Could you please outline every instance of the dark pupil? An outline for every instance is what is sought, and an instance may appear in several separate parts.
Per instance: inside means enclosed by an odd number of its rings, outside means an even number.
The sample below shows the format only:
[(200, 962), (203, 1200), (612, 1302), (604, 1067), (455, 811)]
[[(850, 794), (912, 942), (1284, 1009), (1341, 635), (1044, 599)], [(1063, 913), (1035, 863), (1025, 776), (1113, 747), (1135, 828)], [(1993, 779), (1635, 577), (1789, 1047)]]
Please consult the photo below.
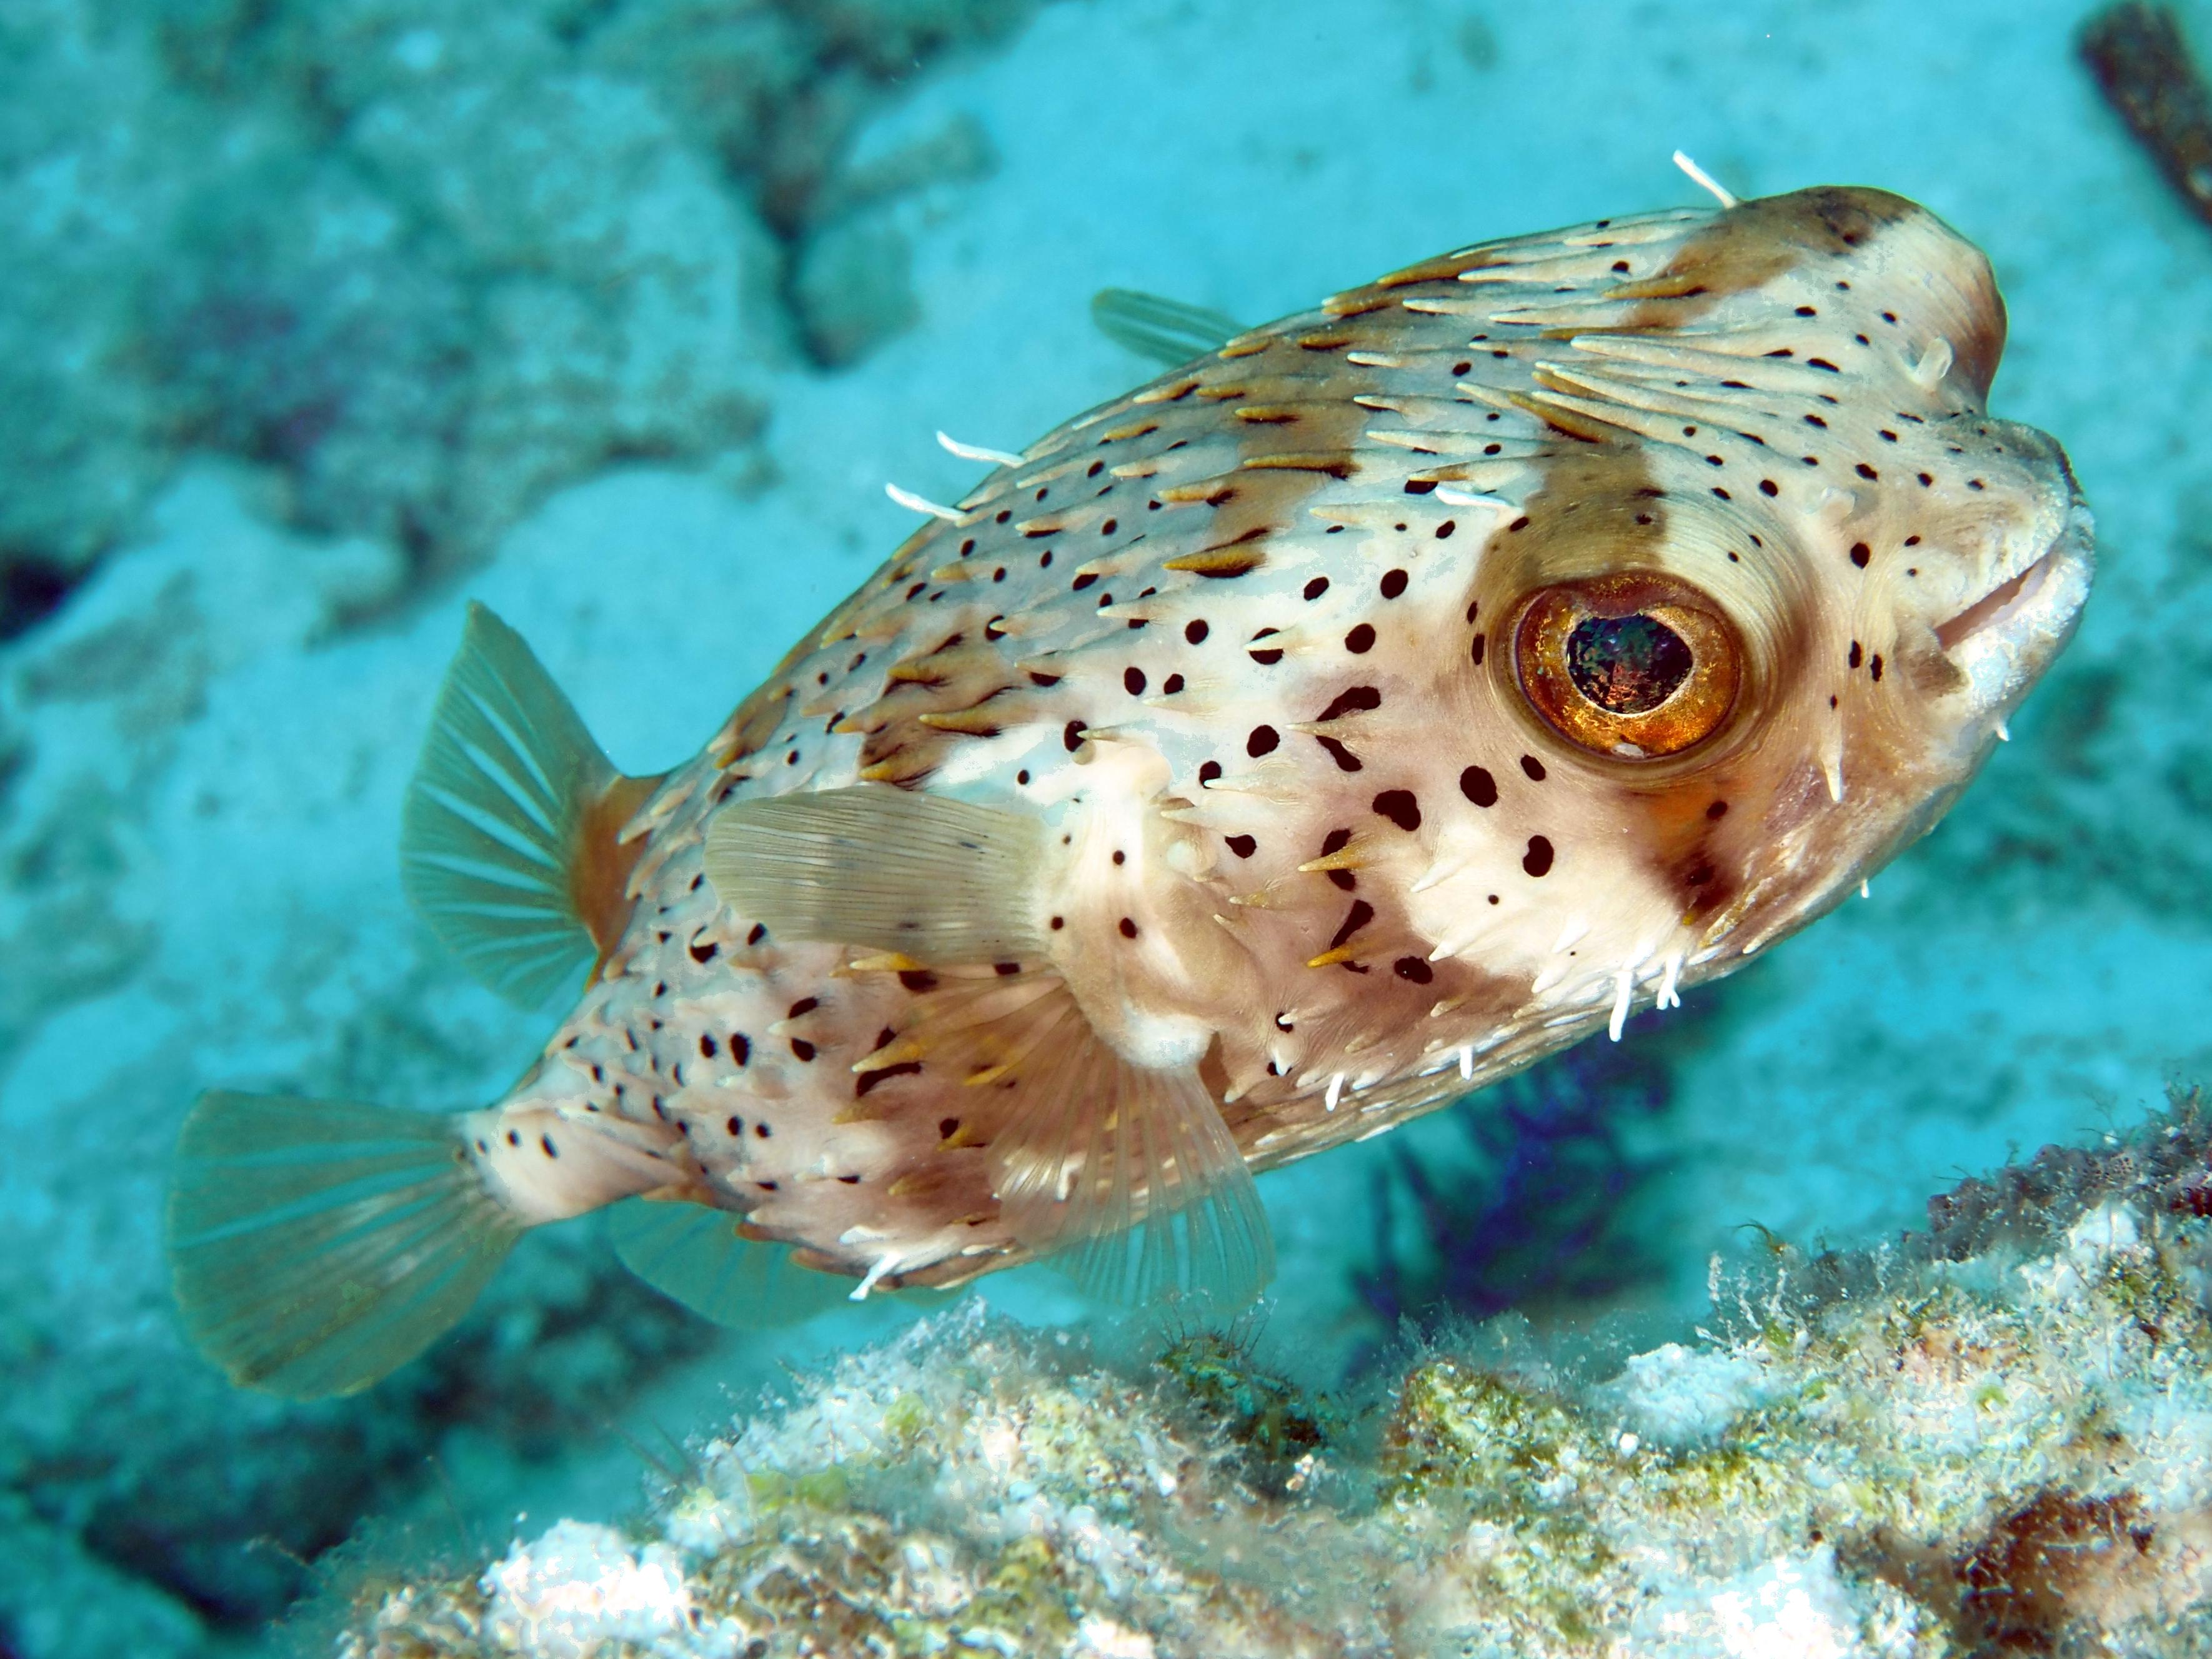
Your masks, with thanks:
[(1694, 666), (1692, 653), (1679, 635), (1652, 617), (1638, 614), (1615, 618), (1587, 617), (1572, 630), (1566, 645), (1568, 672), (1577, 689), (1594, 705), (1616, 714), (1640, 714), (1660, 706), (1678, 689)]

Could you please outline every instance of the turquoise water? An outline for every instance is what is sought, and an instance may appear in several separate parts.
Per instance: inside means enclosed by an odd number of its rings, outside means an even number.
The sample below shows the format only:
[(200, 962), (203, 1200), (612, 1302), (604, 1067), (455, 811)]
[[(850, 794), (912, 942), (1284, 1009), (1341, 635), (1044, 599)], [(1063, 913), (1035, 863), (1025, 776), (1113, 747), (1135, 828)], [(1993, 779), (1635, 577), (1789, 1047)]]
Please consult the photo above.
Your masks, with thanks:
[[(220, 1084), (459, 1108), (498, 1094), (544, 1029), (473, 988), (404, 910), (392, 856), (400, 793), (465, 599), (490, 603), (534, 642), (618, 764), (641, 773), (681, 760), (791, 642), (907, 532), (884, 481), (943, 499), (973, 477), (932, 434), (1012, 447), (1147, 372), (1087, 324), (1097, 287), (1150, 289), (1257, 321), (1446, 246), (1698, 198), (1668, 158), (1679, 147), (1742, 196), (1828, 182), (1876, 184), (1923, 201), (1990, 252), (2012, 308), (2012, 341), (1991, 406), (2063, 439), (2099, 517), (2104, 567), (2080, 636), (1952, 818), (1843, 911), (1623, 1045), (1634, 1084), (1569, 1151), (1610, 1194), (1612, 1273), (1540, 1270), (1558, 1206), (1525, 1165), (1538, 1131), (1474, 1136), (1449, 1116), (1263, 1179), (1285, 1262), (1267, 1339), (1323, 1381), (1390, 1336), (1360, 1292), (1388, 1182), (1410, 1285), (1434, 1287), (1398, 1154), (1490, 1194), (1481, 1309), (1522, 1295), (1542, 1319), (1695, 1314), (1712, 1253), (1746, 1249), (1746, 1224), (1844, 1243), (1914, 1225), (1930, 1192), (2052, 1140), (2088, 1143), (2211, 1067), (2211, 739), (2212, 469), (2198, 433), (2212, 307), (2212, 234), (2168, 194), (2073, 59), (2079, 8), (1996, 3), (1553, 8), (1394, 3), (550, 5), (358, 0), (342, 4), (76, 6), (57, 0), (8, 19), (5, 216), (20, 246), (0, 280), (9, 623), (0, 684), (0, 1654), (250, 1652), (320, 1556), (372, 1516), (414, 1522), (421, 1544), (498, 1547), (517, 1515), (614, 1514), (635, 1491), (639, 1455), (805, 1360), (906, 1316), (872, 1306), (771, 1340), (724, 1337), (628, 1283), (588, 1224), (534, 1238), (469, 1323), (424, 1361), (359, 1400), (297, 1408), (236, 1394), (188, 1353), (170, 1318), (156, 1241), (169, 1141), (194, 1094)], [(1038, 1322), (1093, 1316), (1049, 1274), (988, 1280), (993, 1303)]]

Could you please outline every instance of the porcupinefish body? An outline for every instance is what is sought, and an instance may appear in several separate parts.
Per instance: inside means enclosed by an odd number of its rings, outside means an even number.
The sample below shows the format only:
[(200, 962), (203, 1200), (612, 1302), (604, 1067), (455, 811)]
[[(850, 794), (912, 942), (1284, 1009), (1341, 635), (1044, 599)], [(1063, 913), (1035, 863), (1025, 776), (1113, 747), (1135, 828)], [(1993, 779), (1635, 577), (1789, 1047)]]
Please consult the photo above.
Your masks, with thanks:
[(1046, 1255), (1125, 1299), (1178, 1285), (1233, 1301), (1257, 1291), (1273, 1258), (1251, 1173), (1390, 1127), (1734, 967), (1831, 906), (1936, 819), (2070, 631), (2092, 575), (2090, 521), (2056, 442), (1984, 412), (2005, 321), (1986, 261), (1923, 209), (1871, 189), (1816, 189), (1709, 211), (1669, 211), (1455, 251), (1245, 334), (1042, 438), (935, 516), (786, 659), (693, 762), (659, 779), (621, 776), (516, 637), (479, 607), (437, 708), (402, 841), (409, 891), (443, 938), (495, 987), (532, 1000), (590, 970), (575, 1008), (503, 1103), (463, 1116), (213, 1093), (187, 1121), (170, 1221), (176, 1284), (191, 1334), (240, 1381), (297, 1395), (362, 1387), (457, 1319), (520, 1229), (617, 1203), (623, 1259), (655, 1284), (717, 1317), (773, 1319), (852, 1290), (945, 1285)]

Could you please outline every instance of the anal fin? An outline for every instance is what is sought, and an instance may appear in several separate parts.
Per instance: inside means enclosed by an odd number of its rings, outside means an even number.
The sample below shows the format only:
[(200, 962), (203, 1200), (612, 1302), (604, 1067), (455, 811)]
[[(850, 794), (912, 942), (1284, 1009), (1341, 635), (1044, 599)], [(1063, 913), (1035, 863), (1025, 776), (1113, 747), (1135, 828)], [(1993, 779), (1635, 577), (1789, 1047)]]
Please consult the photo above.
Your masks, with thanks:
[(519, 1003), (534, 1006), (611, 949), (629, 918), (628, 877), (643, 843), (623, 845), (618, 833), (659, 781), (624, 776), (611, 765), (525, 641), (485, 606), (471, 605), (461, 647), (447, 674), (405, 804), (401, 839), (402, 877), (409, 896), (443, 942), (489, 987)]
[(717, 1325), (751, 1331), (795, 1324), (848, 1300), (851, 1280), (802, 1267), (793, 1261), (789, 1246), (745, 1239), (738, 1231), (741, 1217), (691, 1202), (630, 1198), (609, 1211), (609, 1226), (617, 1255), (629, 1270), (655, 1289)]

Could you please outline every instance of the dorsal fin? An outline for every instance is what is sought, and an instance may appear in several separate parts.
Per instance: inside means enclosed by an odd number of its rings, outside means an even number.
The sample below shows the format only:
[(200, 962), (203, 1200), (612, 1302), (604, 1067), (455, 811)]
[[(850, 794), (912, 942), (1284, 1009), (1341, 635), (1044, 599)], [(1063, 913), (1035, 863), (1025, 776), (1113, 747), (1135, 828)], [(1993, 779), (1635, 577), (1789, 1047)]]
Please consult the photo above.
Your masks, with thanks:
[(1091, 301), (1093, 324), (1105, 337), (1136, 353), (1171, 368), (1211, 353), (1246, 330), (1243, 325), (1224, 313), (1137, 290), (1111, 288), (1100, 290)]
[(471, 604), (462, 643), (441, 687), (404, 811), (401, 847), (403, 885), (441, 941), (489, 988), (521, 1004), (533, 1006), (601, 957), (619, 936), (631, 908), (626, 882), (643, 843), (621, 844), (618, 832), (659, 781), (617, 772), (522, 638), (482, 604)]

